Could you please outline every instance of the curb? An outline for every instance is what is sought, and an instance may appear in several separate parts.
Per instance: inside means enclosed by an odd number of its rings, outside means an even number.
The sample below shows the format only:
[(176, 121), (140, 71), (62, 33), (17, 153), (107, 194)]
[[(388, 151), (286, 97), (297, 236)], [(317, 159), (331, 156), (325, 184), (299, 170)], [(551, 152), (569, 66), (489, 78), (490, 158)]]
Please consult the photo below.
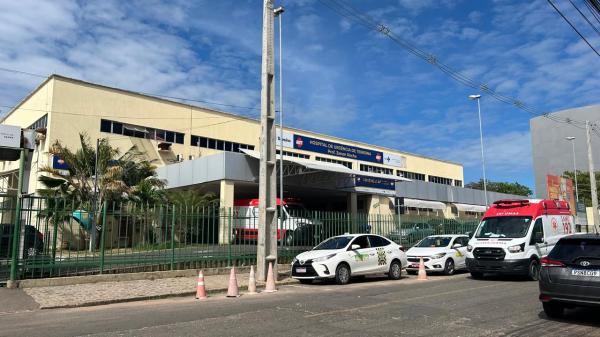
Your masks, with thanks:
[[(52, 309), (61, 309), (85, 307), (131, 302), (171, 298), (193, 296), (196, 294), (196, 290), (190, 291), (177, 293), (156, 295), (134, 297), (130, 298), (95, 301), (77, 304), (72, 304), (40, 307), (41, 310)], [(227, 287), (223, 287), (206, 290), (207, 295), (213, 295), (226, 293), (228, 289)], [(279, 281), (275, 284), (278, 286), (296, 283), (299, 281), (292, 279), (288, 279), (286, 280)], [(247, 290), (248, 285), (238, 287), (239, 290)], [(264, 287), (264, 283), (259, 285)]]

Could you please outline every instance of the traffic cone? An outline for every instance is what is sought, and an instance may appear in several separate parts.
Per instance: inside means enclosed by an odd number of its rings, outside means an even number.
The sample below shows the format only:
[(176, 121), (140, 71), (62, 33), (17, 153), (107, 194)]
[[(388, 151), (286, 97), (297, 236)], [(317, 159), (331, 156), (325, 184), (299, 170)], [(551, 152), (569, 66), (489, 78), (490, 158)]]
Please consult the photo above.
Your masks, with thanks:
[(236, 276), (234, 267), (232, 267), (231, 270), (227, 295), (227, 297), (240, 297), (239, 293)]
[(269, 265), (267, 277), (266, 284), (264, 292), (269, 293), (276, 292), (277, 290), (275, 286), (275, 282), (274, 278), (272, 262), (269, 262)]
[(248, 294), (257, 294), (256, 287), (255, 273), (254, 270), (253, 266), (251, 266), (249, 278), (248, 289)]
[(205, 299), (207, 298), (205, 288), (203, 272), (204, 271), (200, 270), (198, 276), (197, 282), (197, 286), (196, 299)]
[(417, 280), (423, 281), (427, 280), (427, 275), (424, 264), (423, 257), (420, 257), (420, 260), (418, 274)]

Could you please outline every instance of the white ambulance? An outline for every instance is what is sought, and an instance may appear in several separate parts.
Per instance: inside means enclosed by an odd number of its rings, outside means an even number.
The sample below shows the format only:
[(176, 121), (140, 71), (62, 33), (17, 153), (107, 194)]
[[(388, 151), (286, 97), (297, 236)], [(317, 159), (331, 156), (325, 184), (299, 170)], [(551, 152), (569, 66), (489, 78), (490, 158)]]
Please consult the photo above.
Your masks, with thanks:
[(523, 275), (533, 280), (538, 280), (541, 258), (547, 255), (561, 237), (574, 233), (574, 220), (569, 205), (566, 201), (530, 199), (521, 200), (501, 200), (494, 202), (486, 212), (474, 235), (470, 240), (467, 249), (466, 261), (467, 267), (474, 279), (482, 278), (485, 273)]

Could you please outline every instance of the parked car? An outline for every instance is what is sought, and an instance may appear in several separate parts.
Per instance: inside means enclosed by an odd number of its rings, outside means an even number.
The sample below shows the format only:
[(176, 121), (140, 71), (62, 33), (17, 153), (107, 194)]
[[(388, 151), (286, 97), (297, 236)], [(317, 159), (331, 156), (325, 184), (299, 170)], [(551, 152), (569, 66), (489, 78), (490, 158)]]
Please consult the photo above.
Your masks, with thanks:
[(442, 272), (447, 275), (452, 275), (458, 269), (466, 269), (465, 258), (469, 237), (465, 235), (434, 235), (425, 238), (407, 251), (408, 266), (406, 271), (410, 274), (416, 274), (419, 268), (420, 258), (423, 257), (426, 272)]
[[(27, 258), (31, 256), (42, 254), (44, 245), (42, 233), (37, 230), (34, 226), (29, 225), (25, 225), (24, 247), (23, 252), (23, 258)], [(0, 224), (0, 258), (9, 258), (13, 242), (14, 224)]]
[(576, 234), (561, 238), (546, 258), (542, 258), (539, 285), (540, 293), (539, 298), (542, 303), (544, 311), (549, 317), (557, 318), (562, 316), (565, 308), (580, 306), (600, 306), (600, 236), (595, 234)]
[(427, 223), (416, 223), (414, 224), (407, 224), (393, 230), (387, 235), (393, 241), (407, 246), (411, 246), (425, 237), (435, 234), (435, 226)]
[(379, 235), (367, 234), (348, 234), (330, 238), (324, 241), (310, 251), (299, 254), (292, 262), (292, 277), (303, 283), (310, 283), (315, 279), (334, 279), (339, 284), (347, 284), (352, 276), (375, 274), (387, 274), (390, 279), (401, 279), (401, 270), (407, 267), (406, 254), (401, 250), (400, 246)]

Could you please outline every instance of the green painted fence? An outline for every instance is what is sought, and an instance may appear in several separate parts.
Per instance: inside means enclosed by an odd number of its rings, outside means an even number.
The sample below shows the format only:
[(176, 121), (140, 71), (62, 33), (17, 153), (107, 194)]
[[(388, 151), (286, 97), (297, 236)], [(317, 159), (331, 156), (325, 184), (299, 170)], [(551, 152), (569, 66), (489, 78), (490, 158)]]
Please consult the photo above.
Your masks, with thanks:
[[(231, 209), (223, 209), (214, 204), (197, 206), (174, 204), (144, 205), (133, 203), (112, 203), (98, 206), (95, 215), (63, 199), (26, 196), (22, 198), (21, 225), (16, 227), (16, 197), (0, 196), (0, 283), (9, 280), (11, 266), (15, 266), (17, 279), (115, 273), (249, 265), (256, 263), (256, 237), (258, 225), (258, 209), (239, 207)], [(346, 233), (372, 233), (379, 234), (407, 247), (412, 246), (424, 237), (433, 234), (449, 234), (473, 232), (478, 222), (476, 218), (452, 220), (437, 216), (405, 214), (401, 215), (358, 214), (354, 216), (346, 212), (288, 211), (278, 218), (278, 263), (290, 262), (297, 253), (310, 249), (326, 238)]]

